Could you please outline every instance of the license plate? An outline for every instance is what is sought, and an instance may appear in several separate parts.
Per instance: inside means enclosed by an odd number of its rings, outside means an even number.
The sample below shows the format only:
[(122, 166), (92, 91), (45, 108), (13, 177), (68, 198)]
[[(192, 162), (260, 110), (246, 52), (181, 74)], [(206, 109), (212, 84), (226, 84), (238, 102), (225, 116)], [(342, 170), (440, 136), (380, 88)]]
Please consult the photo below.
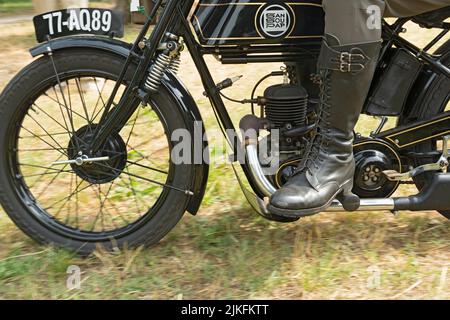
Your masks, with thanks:
[(123, 37), (124, 33), (123, 15), (119, 12), (111, 10), (87, 8), (79, 9), (74, 8), (51, 12), (36, 16), (33, 19), (37, 40), (39, 43), (47, 41), (51, 39), (72, 35), (87, 34), (119, 37)]

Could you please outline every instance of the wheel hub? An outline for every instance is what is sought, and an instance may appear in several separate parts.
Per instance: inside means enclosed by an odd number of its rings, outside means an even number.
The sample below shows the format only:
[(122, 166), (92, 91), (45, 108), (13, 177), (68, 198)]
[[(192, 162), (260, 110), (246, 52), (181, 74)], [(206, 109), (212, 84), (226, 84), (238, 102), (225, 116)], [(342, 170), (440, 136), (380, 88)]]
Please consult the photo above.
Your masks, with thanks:
[[(104, 184), (113, 181), (121, 174), (125, 167), (127, 162), (127, 150), (126, 145), (121, 136), (117, 133), (113, 133), (106, 141), (102, 148), (94, 154), (90, 154), (88, 150), (90, 144), (93, 140), (97, 125), (87, 125), (78, 130), (72, 137), (68, 146), (68, 153), (69, 159), (81, 159), (75, 163), (70, 164), (75, 173), (82, 179), (90, 183), (97, 184)], [(102, 156), (110, 159), (99, 162), (90, 162), (84, 160), (91, 158), (101, 158)]]
[(382, 198), (389, 197), (397, 188), (399, 184), (396, 182), (389, 181), (383, 172), (387, 170), (392, 170), (401, 171), (400, 158), (392, 149), (380, 142), (370, 140), (355, 146), (354, 151), (356, 165), (354, 187), (353, 192), (362, 198)]

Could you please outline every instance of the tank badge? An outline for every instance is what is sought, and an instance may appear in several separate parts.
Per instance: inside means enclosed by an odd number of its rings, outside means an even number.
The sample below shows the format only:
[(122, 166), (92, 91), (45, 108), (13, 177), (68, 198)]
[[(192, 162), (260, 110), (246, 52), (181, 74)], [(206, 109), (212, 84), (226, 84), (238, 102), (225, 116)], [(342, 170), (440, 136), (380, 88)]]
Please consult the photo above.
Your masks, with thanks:
[(295, 20), (292, 10), (289, 6), (281, 4), (274, 4), (270, 5), (265, 5), (260, 8), (257, 15), (256, 20), (256, 25), (258, 30), (262, 37), (267, 38), (280, 38), (288, 35), (292, 29), (293, 25), (293, 21)]

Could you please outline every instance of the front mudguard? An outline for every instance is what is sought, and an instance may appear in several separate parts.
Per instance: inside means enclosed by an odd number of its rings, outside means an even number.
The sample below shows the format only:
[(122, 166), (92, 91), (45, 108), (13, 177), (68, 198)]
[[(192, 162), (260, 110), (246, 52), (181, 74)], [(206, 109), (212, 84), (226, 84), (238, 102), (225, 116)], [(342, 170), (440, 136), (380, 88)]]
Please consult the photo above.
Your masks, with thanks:
[[(30, 52), (33, 57), (57, 51), (78, 48), (89, 48), (108, 52), (126, 58), (130, 55), (131, 45), (122, 41), (110, 38), (89, 36), (75, 36), (73, 37), (66, 37), (53, 40), (39, 45), (31, 49)], [(162, 84), (172, 97), (177, 104), (180, 112), (183, 116), (186, 126), (194, 137), (195, 127), (200, 124), (203, 133), (204, 129), (203, 121), (198, 106), (190, 93), (177, 76), (170, 72), (166, 72)], [(188, 212), (194, 215), (198, 212), (205, 193), (208, 179), (209, 169), (209, 165), (204, 161), (200, 164), (195, 164), (193, 173), (191, 190), (194, 194), (190, 199), (186, 208)], [(208, 142), (203, 140), (203, 150), (208, 150)]]

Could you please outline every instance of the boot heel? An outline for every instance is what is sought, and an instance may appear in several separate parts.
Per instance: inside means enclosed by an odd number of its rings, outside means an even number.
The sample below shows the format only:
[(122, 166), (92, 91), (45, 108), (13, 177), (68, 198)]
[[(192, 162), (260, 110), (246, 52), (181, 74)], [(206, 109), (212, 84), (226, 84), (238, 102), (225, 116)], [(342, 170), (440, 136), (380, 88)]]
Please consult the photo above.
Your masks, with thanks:
[(337, 200), (339, 200), (346, 211), (352, 212), (358, 210), (360, 206), (360, 198), (352, 192), (353, 184), (351, 182), (343, 186), (343, 191), (338, 195)]

